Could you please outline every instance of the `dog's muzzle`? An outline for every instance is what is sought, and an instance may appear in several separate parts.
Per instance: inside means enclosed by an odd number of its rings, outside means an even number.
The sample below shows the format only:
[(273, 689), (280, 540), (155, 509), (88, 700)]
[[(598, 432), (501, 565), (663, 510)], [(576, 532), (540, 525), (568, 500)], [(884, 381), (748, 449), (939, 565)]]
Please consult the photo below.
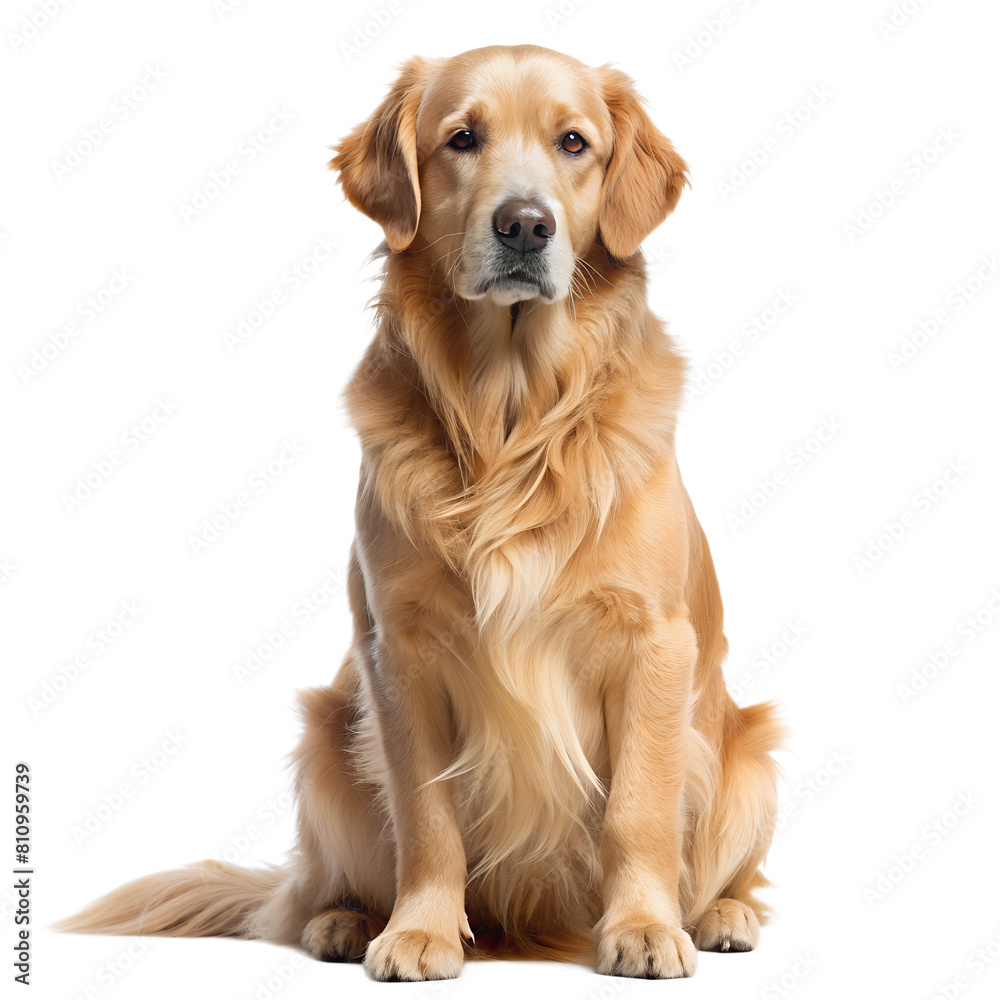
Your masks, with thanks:
[(490, 291), (499, 292), (502, 300), (512, 302), (540, 295), (551, 300), (555, 294), (552, 278), (550, 253), (547, 249), (556, 229), (556, 222), (552, 211), (537, 202), (525, 200), (513, 200), (503, 205), (494, 215), (493, 224), (494, 246), (489, 255), (485, 272), (476, 290), (479, 295)]

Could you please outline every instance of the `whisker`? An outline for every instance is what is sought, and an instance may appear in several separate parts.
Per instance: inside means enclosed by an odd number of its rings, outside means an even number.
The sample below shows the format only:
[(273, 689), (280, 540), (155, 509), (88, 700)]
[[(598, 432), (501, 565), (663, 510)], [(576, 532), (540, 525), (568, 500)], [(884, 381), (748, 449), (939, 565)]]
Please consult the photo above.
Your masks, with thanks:
[(428, 249), (442, 240), (450, 237), (467, 235), (465, 231), (446, 234), (426, 245), (423, 249)]
[(608, 284), (612, 286), (615, 284), (602, 274), (591, 264), (582, 258), (576, 257), (577, 262), (587, 269), (587, 270), (603, 280)]
[(435, 265), (449, 255), (457, 252), (461, 252), (462, 248), (463, 247), (459, 246), (451, 250), (447, 251), (432, 262), (432, 266)]

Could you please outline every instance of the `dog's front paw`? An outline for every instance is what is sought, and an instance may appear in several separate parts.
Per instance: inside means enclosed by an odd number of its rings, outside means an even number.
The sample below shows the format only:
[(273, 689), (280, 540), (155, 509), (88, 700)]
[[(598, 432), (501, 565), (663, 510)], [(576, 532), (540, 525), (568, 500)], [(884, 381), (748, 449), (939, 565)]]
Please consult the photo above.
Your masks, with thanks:
[(457, 978), (460, 974), (463, 962), (463, 950), (457, 931), (453, 937), (417, 929), (387, 929), (369, 944), (364, 961), (365, 968), (374, 979), (382, 981), (419, 981)]
[(655, 978), (659, 979), (680, 978), (692, 975), (696, 966), (696, 952), (690, 937), (682, 928), (661, 923), (619, 923), (606, 926), (599, 934), (596, 957), (596, 971), (602, 974), (638, 978)]

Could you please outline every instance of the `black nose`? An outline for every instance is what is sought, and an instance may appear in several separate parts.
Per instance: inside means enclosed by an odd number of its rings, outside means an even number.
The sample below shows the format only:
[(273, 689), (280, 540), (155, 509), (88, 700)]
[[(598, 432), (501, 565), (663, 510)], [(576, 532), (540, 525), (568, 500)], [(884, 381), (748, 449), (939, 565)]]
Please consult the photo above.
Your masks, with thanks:
[(541, 249), (556, 230), (555, 219), (549, 210), (535, 203), (523, 200), (516, 200), (508, 203), (499, 210), (494, 219), (495, 232), (500, 241), (520, 253)]

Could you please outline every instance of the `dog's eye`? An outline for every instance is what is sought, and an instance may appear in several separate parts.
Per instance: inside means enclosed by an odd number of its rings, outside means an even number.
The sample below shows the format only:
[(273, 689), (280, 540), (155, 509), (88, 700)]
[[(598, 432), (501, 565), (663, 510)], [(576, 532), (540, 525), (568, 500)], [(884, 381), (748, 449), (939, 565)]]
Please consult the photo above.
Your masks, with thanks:
[(572, 154), (578, 154), (587, 148), (588, 144), (584, 138), (578, 133), (571, 131), (565, 134), (560, 141), (560, 145), (563, 150)]
[(469, 130), (461, 130), (454, 134), (447, 144), (451, 148), (462, 151), (473, 149), (478, 145), (475, 134)]

